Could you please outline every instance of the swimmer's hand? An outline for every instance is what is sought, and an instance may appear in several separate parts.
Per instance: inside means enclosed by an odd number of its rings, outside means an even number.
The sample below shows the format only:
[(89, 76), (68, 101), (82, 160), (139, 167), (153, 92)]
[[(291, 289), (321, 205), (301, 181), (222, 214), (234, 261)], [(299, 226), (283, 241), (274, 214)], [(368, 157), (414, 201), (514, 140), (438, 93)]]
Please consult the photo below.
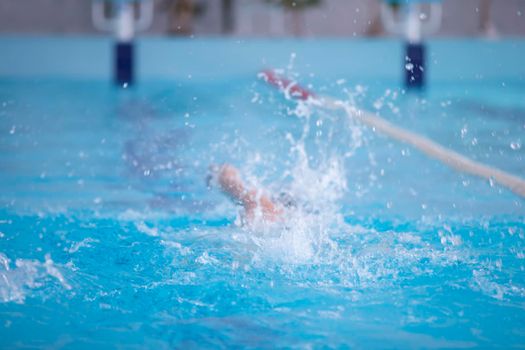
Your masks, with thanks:
[(239, 171), (233, 166), (229, 164), (224, 164), (217, 168), (215, 173), (216, 175), (216, 181), (220, 188), (228, 195), (234, 200), (239, 202), (244, 205), (246, 198), (247, 191), (240, 176)]
[(218, 165), (214, 164), (210, 165), (208, 174), (206, 178), (207, 187), (210, 189), (213, 187), (218, 187), (233, 200), (245, 206), (248, 191), (246, 190), (241, 178), (238, 170), (233, 166), (226, 163), (227, 164)]
[(217, 183), (221, 190), (237, 203), (243, 206), (245, 210), (245, 217), (251, 222), (256, 216), (261, 216), (263, 220), (275, 222), (281, 220), (283, 212), (282, 208), (274, 203), (271, 199), (260, 190), (256, 188), (247, 188), (244, 184), (241, 178), (240, 173), (235, 167), (229, 164), (223, 164), (221, 167), (213, 166), (209, 167), (213, 175), (210, 181)]

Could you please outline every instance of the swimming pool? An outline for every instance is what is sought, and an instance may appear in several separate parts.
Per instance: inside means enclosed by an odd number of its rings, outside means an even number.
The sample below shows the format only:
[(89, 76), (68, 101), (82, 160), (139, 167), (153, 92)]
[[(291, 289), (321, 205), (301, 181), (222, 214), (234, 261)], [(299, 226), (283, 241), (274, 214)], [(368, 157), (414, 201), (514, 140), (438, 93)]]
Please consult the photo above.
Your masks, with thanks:
[[(202, 39), (173, 42), (147, 38), (140, 46), (140, 83), (132, 89), (116, 90), (106, 81), (109, 42), (99, 39), (3, 38), (0, 43), (7, 53), (0, 63), (0, 204), (0, 336), (2, 347), (159, 347), (298, 347), (409, 348), (519, 347), (525, 339), (524, 200), (499, 185), (455, 171), (412, 148), (366, 128), (341, 112), (329, 112), (286, 99), (256, 76), (261, 68), (277, 67), (317, 92), (339, 98), (378, 113), (392, 122), (425, 135), (469, 157), (524, 177), (525, 70), (519, 63), (525, 44), (518, 41), (497, 42), (441, 41), (431, 43), (430, 85), (424, 93), (407, 93), (398, 86), (400, 44), (392, 41), (294, 40), (279, 41)], [(299, 199), (305, 209), (292, 216), (286, 228), (251, 230), (235, 225), (238, 209), (216, 190), (207, 188), (205, 179), (210, 163), (233, 162), (247, 179), (277, 193), (284, 188)], [(465, 53), (478, 58), (477, 62), (468, 62)], [(67, 62), (61, 53), (72, 52)], [(31, 64), (38, 56), (42, 65)]]

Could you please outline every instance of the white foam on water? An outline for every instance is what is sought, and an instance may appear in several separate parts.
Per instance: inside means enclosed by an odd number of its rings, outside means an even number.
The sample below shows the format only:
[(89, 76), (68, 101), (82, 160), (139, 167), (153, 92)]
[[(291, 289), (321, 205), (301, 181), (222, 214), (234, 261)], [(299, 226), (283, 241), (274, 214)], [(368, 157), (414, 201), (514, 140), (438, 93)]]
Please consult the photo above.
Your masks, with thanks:
[(89, 238), (89, 237), (84, 239), (79, 242), (73, 243), (69, 249), (63, 249), (70, 253), (76, 253), (79, 249), (84, 248), (88, 248), (92, 247), (91, 244), (92, 243), (99, 243), (101, 242), (97, 239)]
[(64, 289), (69, 290), (73, 288), (63, 276), (60, 270), (53, 261), (48, 253), (45, 256), (45, 261), (41, 262), (37, 260), (23, 259), (16, 259), (13, 267), (10, 259), (4, 254), (0, 252), (0, 302), (8, 302), (23, 303), (28, 294), (29, 289), (41, 288), (49, 282), (49, 277), (52, 277), (58, 281)]
[(141, 221), (135, 224), (135, 225), (138, 231), (152, 237), (156, 237), (160, 236), (160, 234), (157, 228), (148, 226), (145, 222)]

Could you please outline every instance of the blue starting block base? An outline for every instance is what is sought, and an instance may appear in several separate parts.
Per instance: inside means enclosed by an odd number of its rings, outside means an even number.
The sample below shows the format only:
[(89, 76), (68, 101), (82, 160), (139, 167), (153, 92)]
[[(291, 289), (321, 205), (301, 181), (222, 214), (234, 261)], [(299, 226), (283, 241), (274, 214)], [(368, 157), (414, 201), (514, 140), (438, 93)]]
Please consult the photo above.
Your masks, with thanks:
[(133, 84), (134, 80), (134, 47), (133, 43), (129, 42), (123, 43), (118, 41), (115, 45), (115, 59), (114, 74), (115, 84), (122, 87), (127, 87)]
[(404, 70), (405, 72), (405, 84), (408, 89), (414, 88), (423, 88), (425, 84), (425, 48), (424, 44), (420, 43), (407, 43), (406, 47), (405, 64)]

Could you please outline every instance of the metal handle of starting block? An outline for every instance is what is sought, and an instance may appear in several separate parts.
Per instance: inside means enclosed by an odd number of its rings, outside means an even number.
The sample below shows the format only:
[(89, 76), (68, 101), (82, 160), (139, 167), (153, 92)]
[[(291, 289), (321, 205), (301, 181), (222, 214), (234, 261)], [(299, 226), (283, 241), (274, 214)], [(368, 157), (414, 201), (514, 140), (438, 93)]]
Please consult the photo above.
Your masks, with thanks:
[[(437, 32), (440, 28), (442, 21), (442, 6), (440, 2), (436, 1), (413, 1), (405, 0), (396, 2), (398, 5), (403, 7), (401, 19), (396, 20), (394, 14), (389, 5), (393, 1), (382, 1), (380, 14), (382, 22), (388, 32), (406, 37), (408, 41), (415, 42), (420, 41), (423, 35), (429, 35)], [(419, 16), (420, 5), (425, 2), (430, 2), (430, 11), (427, 21), (423, 22)]]
[[(119, 86), (127, 87), (133, 83), (134, 79), (134, 49), (133, 40), (137, 31), (141, 31), (146, 29), (151, 25), (153, 17), (153, 0), (94, 0), (92, 3), (92, 18), (94, 27), (102, 31), (108, 31), (112, 32), (116, 40), (114, 51), (114, 77), (115, 83)], [(111, 12), (109, 16), (106, 13), (106, 6), (110, 6)]]
[[(113, 32), (117, 39), (121, 41), (131, 40), (135, 32), (146, 30), (151, 24), (153, 20), (154, 4), (152, 0), (94, 0), (92, 3), (92, 20), (95, 28), (99, 30)], [(106, 5), (109, 5), (114, 14), (111, 16), (106, 16)]]
[[(423, 42), (423, 36), (431, 34), (439, 30), (441, 24), (442, 14), (441, 2), (428, 0), (384, 0), (381, 6), (381, 19), (388, 32), (405, 37), (406, 43), (403, 67), (405, 79), (405, 87), (419, 89), (425, 86), (426, 64), (425, 60), (426, 52), (425, 44)], [(426, 21), (421, 18), (421, 3), (430, 3), (430, 12)], [(396, 19), (392, 7), (393, 4), (397, 5), (400, 12), (399, 18)]]

